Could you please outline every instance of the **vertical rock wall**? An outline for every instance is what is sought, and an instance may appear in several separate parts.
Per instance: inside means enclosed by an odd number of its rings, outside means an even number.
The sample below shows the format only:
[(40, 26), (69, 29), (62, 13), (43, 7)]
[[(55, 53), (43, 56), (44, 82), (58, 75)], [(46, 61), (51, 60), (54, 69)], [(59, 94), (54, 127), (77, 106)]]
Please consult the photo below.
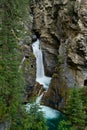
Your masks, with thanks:
[(8, 122), (0, 123), (0, 130), (5, 130), (10, 129), (10, 123), (7, 121)]
[(87, 62), (87, 24), (86, 26), (87, 18), (86, 20), (87, 16), (87, 4), (85, 0), (84, 1), (78, 0), (42, 0), (38, 1), (34, 0), (32, 5), (31, 7), (33, 14), (34, 18), (33, 29), (37, 34), (37, 31), (40, 35), (43, 52), (44, 56), (44, 60), (45, 72), (47, 75), (52, 75), (53, 73), (53, 71), (58, 61), (57, 56), (61, 57), (64, 61), (63, 60), (62, 66), (64, 70), (64, 75), (65, 75), (68, 86), (73, 86), (73, 84), (77, 82), (80, 86), (83, 86), (84, 84), (84, 80), (85, 80), (87, 76), (86, 74), (87, 66), (86, 68)]
[[(33, 0), (32, 5), (31, 7), (34, 19), (33, 24), (33, 30), (35, 33), (40, 35), (40, 38), (43, 52), (44, 56), (44, 63), (45, 71), (46, 75), (54, 76), (55, 72), (57, 75), (57, 82), (55, 86), (52, 82), (55, 82), (55, 78), (53, 78), (50, 87), (48, 91), (44, 97), (44, 103), (49, 106), (49, 101), (54, 103), (52, 104), (56, 104), (56, 98), (58, 94), (58, 91), (56, 94), (56, 90), (62, 86), (63, 89), (64, 85), (62, 83), (64, 81), (67, 87), (73, 87), (75, 83), (76, 84), (81, 87), (87, 84), (87, 4), (86, 0), (37, 0)], [(60, 69), (57, 71), (55, 71), (55, 68)], [(54, 93), (54, 98), (52, 97), (52, 93)], [(57, 105), (57, 108), (59, 108), (59, 105)], [(59, 102), (63, 101), (61, 99)], [(61, 74), (60, 76), (58, 75)]]
[[(25, 97), (25, 101), (24, 102), (28, 101), (28, 100), (31, 96), (34, 88), (36, 77), (36, 60), (34, 55), (33, 54), (32, 48), (30, 43), (30, 45), (22, 44), (24, 45), (21, 45), (20, 49), (22, 56), (22, 60), (21, 61), (23, 61), (22, 64), (21, 65), (21, 69), (22, 69), (25, 81), (25, 88), (26, 92)], [(23, 60), (24, 56), (25, 58), (24, 62)]]

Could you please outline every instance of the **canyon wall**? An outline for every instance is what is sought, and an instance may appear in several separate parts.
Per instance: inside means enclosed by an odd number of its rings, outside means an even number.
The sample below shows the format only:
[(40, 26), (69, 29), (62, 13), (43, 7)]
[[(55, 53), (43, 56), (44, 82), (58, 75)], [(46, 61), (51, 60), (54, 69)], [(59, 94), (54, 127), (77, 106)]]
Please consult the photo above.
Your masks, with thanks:
[[(81, 86), (87, 85), (87, 4), (86, 0), (33, 0), (31, 7), (31, 9), (33, 17), (33, 30), (38, 37), (40, 38), (43, 55), (44, 62), (45, 74), (48, 76), (52, 76), (52, 80), (49, 88), (47, 93), (44, 95), (43, 100), (44, 104), (45, 104), (58, 109), (62, 106), (63, 96), (67, 94), (64, 93), (66, 93), (65, 88), (68, 87), (72, 87), (76, 84), (79, 87), (83, 87)], [(62, 89), (62, 93), (61, 94), (60, 89)]]

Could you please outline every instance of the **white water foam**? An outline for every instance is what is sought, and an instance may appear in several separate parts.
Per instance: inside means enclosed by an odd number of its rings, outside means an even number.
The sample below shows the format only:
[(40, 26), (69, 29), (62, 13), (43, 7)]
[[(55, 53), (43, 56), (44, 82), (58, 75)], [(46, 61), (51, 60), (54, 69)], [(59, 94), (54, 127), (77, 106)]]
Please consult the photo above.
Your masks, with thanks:
[[(60, 116), (60, 112), (54, 109), (47, 106), (41, 105), (40, 106), (39, 112), (40, 111), (41, 111), (45, 114), (43, 114), (46, 119), (50, 119), (57, 118)], [(29, 111), (32, 105), (36, 105), (34, 104), (27, 104), (26, 106), (26, 110)]]
[(36, 81), (43, 85), (43, 87), (47, 90), (49, 86), (51, 78), (52, 77), (49, 77), (45, 76), (44, 71), (43, 57), (42, 52), (40, 45), (40, 41), (38, 40), (32, 44), (33, 52), (36, 58), (36, 69), (37, 67), (36, 74)]
[(50, 77), (45, 76), (41, 78), (37, 78), (36, 81), (43, 85), (43, 87), (47, 90), (49, 88), (49, 84), (50, 84), (51, 77)]
[(58, 118), (60, 116), (60, 112), (56, 110), (46, 106), (42, 105), (40, 105), (41, 109), (43, 112), (45, 117), (48, 119)]
[(41, 94), (41, 95), (36, 98), (36, 104), (40, 104), (40, 102), (42, 98), (44, 93)]
[[(36, 74), (36, 81), (43, 85), (43, 86), (47, 92), (47, 90), (48, 90), (51, 79), (51, 77), (49, 77), (45, 76), (44, 71), (43, 59), (42, 52), (40, 45), (40, 41), (38, 40), (32, 44), (33, 52), (36, 58), (36, 69), (37, 67)], [(44, 115), (47, 119), (51, 119), (56, 118), (60, 115), (60, 114), (61, 113), (56, 110), (46, 106), (42, 105), (40, 105), (41, 110), (44, 114)], [(38, 96), (36, 100), (36, 104), (40, 104), (40, 102), (44, 93), (44, 92), (39, 96)], [(33, 105), (31, 104), (27, 104), (26, 108), (27, 108), (28, 111), (30, 107), (30, 105)]]
[(44, 77), (44, 69), (43, 62), (42, 51), (40, 45), (40, 41), (38, 40), (32, 44), (33, 52), (36, 58), (36, 66), (37, 64), (36, 69), (37, 67), (36, 74), (36, 78), (40, 78)]

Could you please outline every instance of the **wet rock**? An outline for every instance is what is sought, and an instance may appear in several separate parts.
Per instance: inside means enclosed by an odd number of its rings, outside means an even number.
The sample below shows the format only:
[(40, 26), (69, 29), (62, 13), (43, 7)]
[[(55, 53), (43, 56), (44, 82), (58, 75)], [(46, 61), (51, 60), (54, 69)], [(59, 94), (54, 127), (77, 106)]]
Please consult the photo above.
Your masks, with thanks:
[(32, 38), (32, 42), (35, 42), (37, 40), (37, 36), (35, 35), (33, 35)]
[[(59, 109), (59, 104), (63, 103), (63, 99), (60, 92), (60, 96), (59, 93), (59, 89), (61, 85), (62, 90), (64, 85), (61, 83), (65, 82), (67, 87), (73, 87), (74, 85), (75, 84), (80, 87), (84, 86), (84, 83), (87, 78), (87, 4), (86, 0), (77, 0), (73, 1), (67, 0), (53, 0), (55, 1), (48, 0), (44, 0), (38, 1), (38, 5), (36, 1), (37, 0), (34, 0), (34, 2), (32, 6), (32, 10), (34, 17), (34, 23), (33, 30), (34, 30), (40, 34), (41, 45), (43, 53), (45, 72), (45, 74), (50, 76), (54, 75), (55, 69), (56, 68), (61, 68), (61, 72), (60, 76), (59, 76), (59, 72), (56, 73), (58, 77), (52, 77), (51, 85), (50, 86), (48, 91), (44, 96), (44, 101), (46, 100), (45, 104), (55, 108)], [(57, 82), (57, 84), (54, 83)]]
[(10, 127), (10, 122), (7, 121), (3, 123), (0, 123), (0, 130), (8, 130)]
[(33, 94), (33, 95), (38, 96), (39, 96), (43, 93), (45, 89), (43, 87), (43, 85), (42, 85), (37, 82), (36, 82), (34, 87)]
[(30, 45), (32, 42), (32, 40), (30, 36), (25, 36), (22, 42), (21, 43), (25, 45)]
[(65, 82), (63, 78), (60, 78), (60, 74), (54, 73), (52, 77), (52, 78), (49, 89), (48, 90), (44, 95), (42, 99), (42, 102), (47, 106), (49, 106), (56, 109), (61, 110), (63, 107), (66, 101), (67, 97), (67, 87)]

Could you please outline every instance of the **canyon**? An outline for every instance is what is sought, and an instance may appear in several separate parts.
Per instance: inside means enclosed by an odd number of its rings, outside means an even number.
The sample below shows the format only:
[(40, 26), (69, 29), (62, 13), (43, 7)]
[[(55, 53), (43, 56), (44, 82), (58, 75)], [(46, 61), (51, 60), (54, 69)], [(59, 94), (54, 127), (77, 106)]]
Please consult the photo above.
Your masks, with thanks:
[[(87, 85), (87, 2), (84, 0), (55, 0), (43, 0), (37, 1), (39, 0), (33, 0), (31, 3), (31, 15), (33, 18), (31, 31), (32, 31), (34, 35), (36, 35), (39, 40), (40, 38), (41, 47), (43, 55), (43, 59), (45, 75), (48, 76), (52, 77), (52, 79), (49, 87), (47, 93), (45, 93), (42, 99), (42, 101), (45, 105), (61, 110), (64, 104), (64, 101), (67, 97), (67, 90), (69, 87), (73, 87), (75, 85), (78, 87), (82, 87)], [(38, 90), (37, 93), (38, 94), (41, 85), (37, 85), (35, 81), (35, 73), (34, 74), (34, 77), (29, 75), (31, 74), (27, 74), (32, 78), (33, 77), (34, 81), (32, 85), (32, 89)], [(35, 63), (34, 66), (33, 71), (34, 73), (35, 72)], [(33, 86), (39, 87), (39, 89), (37, 89)], [(28, 86), (30, 86), (29, 84), (28, 82)], [(32, 61), (31, 59), (30, 62)]]
[[(60, 115), (59, 111), (63, 112), (62, 111), (67, 101), (68, 97), (68, 89), (73, 87), (75, 86), (79, 88), (84, 88), (82, 87), (87, 86), (87, 1), (85, 0), (31, 0), (31, 4), (29, 6), (29, 10), (26, 11), (27, 17), (24, 17), (23, 21), (20, 20), (17, 24), (21, 24), (24, 31), (22, 29), (23, 36), (18, 39), (16, 39), (18, 43), (18, 49), (16, 50), (14, 49), (15, 52), (19, 52), (20, 58), (19, 57), (20, 64), (18, 67), (18, 71), (22, 71), (23, 73), (25, 88), (25, 93), (23, 90), (23, 100), (22, 105), (28, 104), (31, 100), (32, 98), (36, 98), (33, 100), (42, 107), (42, 111), (44, 111), (50, 119), (51, 116), (53, 116), (53, 119), (56, 114)], [(9, 129), (10, 125), (10, 123), (7, 119), (5, 122), (1, 122), (0, 125), (0, 130), (5, 130)], [(0, 71), (2, 71), (2, 67), (0, 64)], [(14, 34), (14, 30), (10, 30), (12, 31), (12, 35)], [(15, 31), (20, 32), (21, 29)], [(0, 45), (2, 49), (2, 44), (0, 44)], [(8, 69), (9, 71), (9, 66)]]

